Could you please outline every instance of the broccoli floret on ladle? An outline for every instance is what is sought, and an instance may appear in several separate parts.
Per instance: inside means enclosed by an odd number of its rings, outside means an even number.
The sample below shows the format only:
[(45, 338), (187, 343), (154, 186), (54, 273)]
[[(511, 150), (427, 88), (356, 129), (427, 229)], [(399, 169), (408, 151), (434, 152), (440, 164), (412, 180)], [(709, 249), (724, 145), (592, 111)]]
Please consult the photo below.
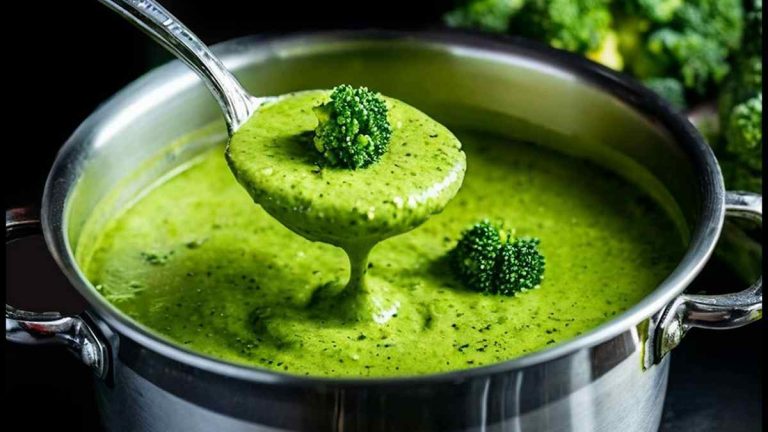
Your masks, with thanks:
[(334, 88), (327, 103), (318, 106), (314, 110), (319, 122), (314, 134), (314, 146), (323, 156), (325, 162), (330, 166), (351, 169), (364, 168), (377, 161), (387, 151), (392, 131), (387, 117), (388, 111), (385, 101), (379, 94), (364, 87), (354, 88), (348, 85), (341, 85)]

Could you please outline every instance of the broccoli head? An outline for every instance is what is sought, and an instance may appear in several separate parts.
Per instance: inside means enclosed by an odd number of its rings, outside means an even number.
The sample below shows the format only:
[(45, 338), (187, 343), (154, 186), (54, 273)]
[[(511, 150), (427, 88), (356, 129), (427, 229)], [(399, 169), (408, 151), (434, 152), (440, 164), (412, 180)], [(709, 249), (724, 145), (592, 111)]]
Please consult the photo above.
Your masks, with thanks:
[(533, 289), (541, 283), (545, 267), (545, 260), (538, 250), (539, 239), (533, 238), (519, 238), (512, 241), (508, 240), (499, 250), (496, 259), (493, 272), (493, 287), (496, 293), (510, 296), (522, 291)]
[(351, 169), (364, 168), (377, 161), (387, 151), (391, 134), (391, 127), (387, 117), (388, 111), (386, 104), (381, 95), (364, 87), (354, 88), (348, 85), (339, 85), (332, 90), (329, 102), (314, 108), (318, 121), (314, 136), (314, 146), (322, 155), (329, 166)]
[(707, 37), (691, 30), (679, 31), (664, 28), (653, 33), (648, 38), (646, 47), (651, 58), (658, 65), (662, 66), (665, 74), (674, 71), (678, 71), (680, 79), (687, 89), (691, 89), (700, 94), (704, 94), (712, 83), (719, 83), (726, 76), (730, 69), (727, 59), (729, 52), (727, 48), (716, 40)]
[(488, 293), (512, 296), (522, 291), (534, 288), (540, 284), (543, 276), (545, 260), (538, 250), (539, 240), (534, 238), (512, 238), (509, 232), (502, 232), (500, 226), (483, 220), (464, 231), (455, 248), (448, 253), (449, 260), (454, 273), (464, 286), (472, 290)]
[(446, 24), (452, 27), (463, 28), (474, 28), (490, 32), (503, 33), (507, 31), (509, 27), (510, 18), (521, 8), (525, 0), (465, 0), (458, 3), (455, 9), (448, 12), (444, 15), (444, 20)]
[(696, 31), (706, 37), (718, 41), (729, 50), (739, 48), (742, 38), (744, 27), (744, 5), (742, 0), (685, 0), (678, 10), (673, 23), (682, 30)]
[(609, 7), (610, 0), (463, 0), (458, 3), (457, 7), (444, 15), (444, 20), (450, 27), (475, 28), (492, 32), (503, 33), (507, 32), (536, 38), (544, 41), (555, 47), (585, 54), (590, 53), (598, 61), (608, 54), (607, 65), (612, 66), (620, 62), (611, 50), (613, 45), (611, 41), (606, 42), (606, 38), (611, 32), (611, 13)]
[(734, 67), (722, 86), (718, 98), (718, 107), (720, 114), (720, 120), (723, 125), (727, 125), (728, 119), (735, 106), (755, 96), (761, 91), (762, 85), (762, 56), (746, 56), (737, 58), (734, 62)]
[(735, 106), (731, 112), (725, 131), (725, 151), (742, 163), (749, 169), (762, 171), (762, 92), (757, 95)]
[(731, 114), (736, 106), (756, 96), (762, 92), (762, 82), (763, 70), (761, 49), (756, 51), (756, 45), (762, 42), (752, 40), (762, 35), (762, 0), (757, 0), (747, 15), (749, 17), (745, 31), (745, 49), (738, 51), (733, 63), (733, 67), (727, 78), (721, 87), (718, 97), (718, 106), (720, 117), (720, 122), (727, 135)]
[(599, 50), (605, 37), (610, 33), (612, 16), (609, 6), (610, 0), (527, 0), (521, 10), (513, 16), (510, 25), (510, 29), (513, 33), (528, 36), (546, 41), (554, 47), (580, 53), (584, 53)]
[(449, 254), (449, 259), (456, 275), (466, 287), (483, 292), (491, 292), (493, 288), (493, 270), (497, 254), (501, 245), (501, 237), (498, 227), (487, 220), (483, 220), (473, 225), (463, 233), (455, 248)]
[(668, 78), (652, 78), (642, 81), (645, 85), (669, 102), (674, 107), (680, 110), (686, 109), (685, 91), (682, 84), (678, 79)]
[(621, 53), (627, 60), (631, 72), (640, 79), (660, 77), (671, 77), (680, 80), (685, 88), (703, 96), (714, 84), (720, 83), (730, 70), (728, 58), (732, 51), (738, 48), (741, 42), (744, 24), (744, 9), (741, 0), (688, 0), (680, 3), (670, 0), (630, 0), (626, 5), (618, 24)]
[(752, 0), (747, 11), (744, 47), (736, 52), (736, 57), (733, 62), (733, 68), (720, 90), (718, 105), (721, 134), (719, 140), (713, 143), (722, 168), (726, 187), (733, 189), (760, 192), (762, 188), (762, 68), (762, 0)]
[(685, 0), (630, 0), (625, 2), (629, 14), (643, 17), (654, 23), (667, 23), (672, 20), (679, 9), (683, 4)]

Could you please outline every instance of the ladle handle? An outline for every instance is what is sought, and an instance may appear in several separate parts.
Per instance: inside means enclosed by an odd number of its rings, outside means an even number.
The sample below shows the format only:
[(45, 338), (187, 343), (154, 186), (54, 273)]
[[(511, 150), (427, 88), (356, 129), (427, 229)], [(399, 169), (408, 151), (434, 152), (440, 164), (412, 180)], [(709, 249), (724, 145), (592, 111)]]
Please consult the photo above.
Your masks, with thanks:
[(223, 64), (197, 36), (159, 4), (151, 0), (98, 0), (141, 29), (193, 69), (203, 80), (213, 94), (223, 111), (230, 134), (234, 133), (251, 115), (253, 111), (258, 105), (260, 100), (248, 94), (234, 76), (225, 68)]

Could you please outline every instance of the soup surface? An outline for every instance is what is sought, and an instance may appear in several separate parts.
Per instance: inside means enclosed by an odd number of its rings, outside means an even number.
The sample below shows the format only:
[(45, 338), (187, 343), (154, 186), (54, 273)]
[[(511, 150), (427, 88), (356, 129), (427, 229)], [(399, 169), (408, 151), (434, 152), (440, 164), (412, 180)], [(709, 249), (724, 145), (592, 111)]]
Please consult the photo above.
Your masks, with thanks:
[[(467, 172), (461, 189), (445, 210), (414, 230), (379, 243), (370, 254), (368, 278), (387, 292), (387, 300), (396, 304), (391, 315), (381, 320), (349, 320), (342, 307), (308, 308), (318, 290), (343, 284), (350, 270), (343, 251), (331, 245), (306, 240), (287, 229), (255, 204), (233, 176), (223, 158), (223, 145), (202, 155), (176, 175), (155, 186), (106, 225), (92, 237), (82, 239), (76, 255), (86, 275), (107, 299), (135, 320), (167, 338), (190, 349), (219, 359), (297, 374), (321, 376), (377, 376), (410, 375), (469, 368), (499, 362), (551, 346), (588, 331), (636, 303), (656, 287), (674, 267), (683, 251), (678, 232), (666, 214), (637, 188), (598, 167), (539, 146), (468, 133), (458, 133), (467, 157)], [(465, 228), (485, 217), (504, 221), (519, 235), (537, 236), (548, 266), (541, 287), (512, 297), (485, 295), (465, 289), (453, 278), (445, 256)]]

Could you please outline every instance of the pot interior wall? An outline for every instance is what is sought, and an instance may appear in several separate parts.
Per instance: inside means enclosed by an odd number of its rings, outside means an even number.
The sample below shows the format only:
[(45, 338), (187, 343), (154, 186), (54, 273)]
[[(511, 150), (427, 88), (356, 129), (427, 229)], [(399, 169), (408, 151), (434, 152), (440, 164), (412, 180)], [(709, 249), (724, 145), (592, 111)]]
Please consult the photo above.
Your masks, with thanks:
[[(321, 38), (265, 43), (250, 39), (226, 44), (219, 51), (227, 64), (254, 95), (276, 95), (298, 90), (329, 87), (341, 83), (364, 85), (412, 104), (452, 128), (475, 129), (555, 147), (561, 151), (591, 158), (644, 188), (674, 217), (685, 240), (699, 213), (700, 187), (690, 159), (665, 129), (614, 96), (579, 77), (536, 58), (536, 53), (512, 47), (505, 53), (433, 42), (410, 40), (325, 40)], [(109, 205), (100, 205), (97, 217), (105, 221), (146, 186), (215, 142), (205, 133), (181, 147), (168, 144), (215, 121), (213, 129), (221, 138), (225, 130), (216, 104), (201, 82), (179, 63), (150, 74), (117, 96), (107, 111), (98, 114), (83, 127), (93, 128), (82, 145), (91, 150), (82, 156), (80, 181), (68, 200), (65, 218), (70, 245), (75, 252), (85, 220), (93, 215), (96, 204), (109, 195)]]

